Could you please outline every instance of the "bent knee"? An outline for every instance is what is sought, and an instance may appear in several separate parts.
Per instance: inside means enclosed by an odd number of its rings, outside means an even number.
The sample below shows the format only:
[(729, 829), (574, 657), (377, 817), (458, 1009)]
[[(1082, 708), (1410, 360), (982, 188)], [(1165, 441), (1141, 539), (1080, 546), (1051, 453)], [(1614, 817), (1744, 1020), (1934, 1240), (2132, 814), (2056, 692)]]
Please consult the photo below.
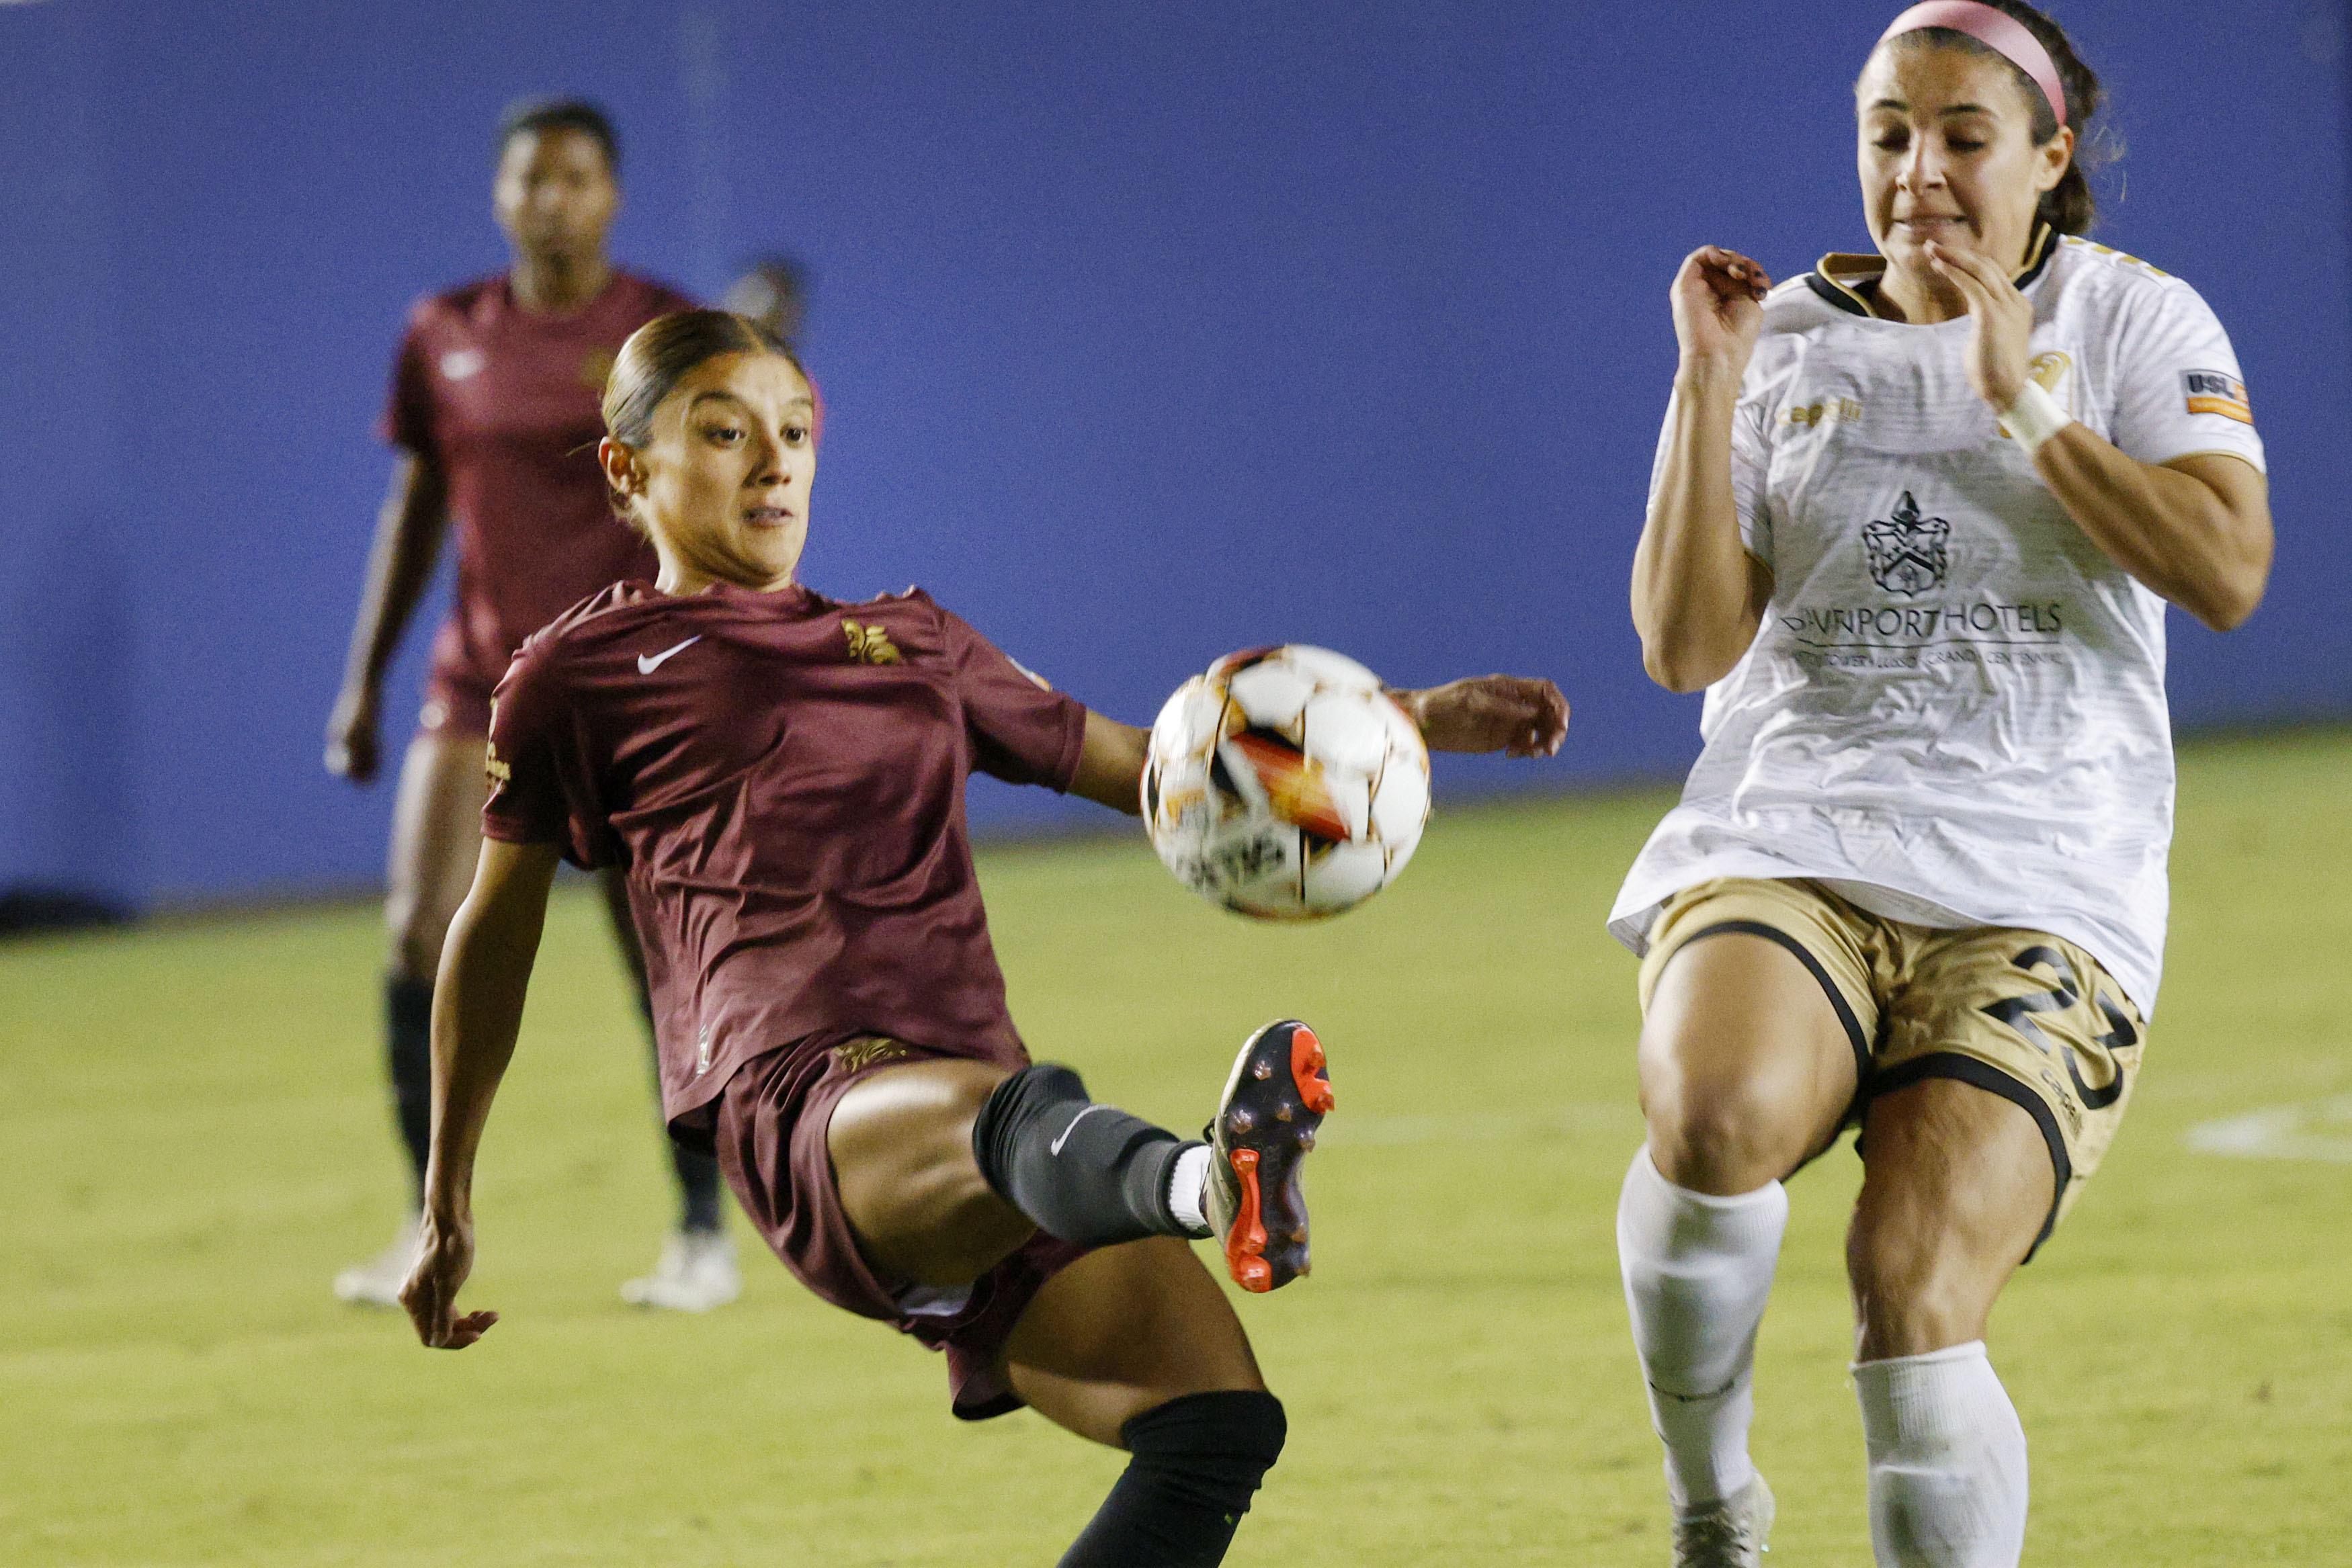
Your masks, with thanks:
[(1811, 1153), (1815, 1132), (1808, 1118), (1792, 1115), (1745, 1083), (1701, 1081), (1669, 1068), (1655, 1072), (1646, 1061), (1643, 1076), (1643, 1103), (1651, 1156), (1660, 1174), (1671, 1183), (1696, 1191), (1726, 1197), (1744, 1193), (1787, 1176)]
[(1179, 1466), (1229, 1457), (1247, 1463), (1250, 1471), (1229, 1478), (1245, 1486), (1236, 1501), (1244, 1510), (1260, 1476), (1276, 1462), (1287, 1442), (1286, 1413), (1280, 1400), (1259, 1385), (1204, 1390), (1171, 1398), (1136, 1415), (1120, 1425), (1121, 1444), (1131, 1451)]
[(1848, 1237), (1847, 1270), (1854, 1308), (1859, 1359), (1871, 1360), (1925, 1354), (1984, 1337), (1992, 1305), (2015, 1265), (2013, 1260), (1991, 1260), (1931, 1234), (1857, 1221)]

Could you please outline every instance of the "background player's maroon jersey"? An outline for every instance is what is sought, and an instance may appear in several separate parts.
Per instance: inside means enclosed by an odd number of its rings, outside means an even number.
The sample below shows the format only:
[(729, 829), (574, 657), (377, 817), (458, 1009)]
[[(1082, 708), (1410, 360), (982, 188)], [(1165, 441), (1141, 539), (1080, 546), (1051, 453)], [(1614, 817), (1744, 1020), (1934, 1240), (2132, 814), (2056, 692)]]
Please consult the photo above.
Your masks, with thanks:
[(649, 543), (610, 512), (593, 447), (603, 432), (599, 405), (607, 373), (623, 341), (645, 321), (694, 304), (659, 283), (619, 270), (594, 300), (568, 317), (534, 313), (518, 306), (503, 274), (418, 302), (398, 354), (382, 432), (387, 440), (437, 462), (446, 476), (458, 554), (454, 612), (435, 644), (434, 676), (482, 725), (482, 706), (522, 640), (594, 591), (624, 579), (654, 576), (658, 567)]
[(819, 1031), (874, 1032), (951, 1053), (1001, 1061), (1020, 1051), (988, 934), (965, 824), (964, 783), (971, 770), (1066, 790), (1078, 767), (1087, 709), (1037, 682), (963, 622), (919, 591), (845, 606), (796, 586), (769, 594), (724, 584), (681, 597), (628, 581), (594, 597), (529, 640), (499, 687), (491, 731), (488, 838), (559, 845), (576, 864), (624, 864), (656, 1008), (666, 1112), (674, 1121), (708, 1103), (742, 1061)]

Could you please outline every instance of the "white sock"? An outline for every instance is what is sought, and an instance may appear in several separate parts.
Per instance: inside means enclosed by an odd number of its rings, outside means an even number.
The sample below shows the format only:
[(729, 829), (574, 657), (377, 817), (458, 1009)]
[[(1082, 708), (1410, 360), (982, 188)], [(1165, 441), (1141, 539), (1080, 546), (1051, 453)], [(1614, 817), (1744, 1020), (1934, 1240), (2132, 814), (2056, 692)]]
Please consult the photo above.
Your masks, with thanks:
[(1747, 1194), (1725, 1198), (1675, 1186), (1659, 1174), (1645, 1146), (1635, 1155), (1621, 1193), (1617, 1228), (1622, 1274), (1656, 1431), (1664, 1444), (1668, 1491), (1677, 1511), (1687, 1512), (1733, 1495), (1756, 1476), (1746, 1445), (1753, 1409), (1751, 1374), (1755, 1336), (1769, 1296), (1789, 1211), (1785, 1188), (1777, 1181)]
[(1170, 1170), (1168, 1199), (1171, 1213), (1178, 1221), (1197, 1229), (1205, 1229), (1209, 1224), (1204, 1214), (1205, 1185), (1211, 1155), (1211, 1146), (1201, 1143), (1180, 1153)]
[(1988, 1360), (1984, 1342), (1977, 1341), (1920, 1355), (1859, 1363), (1853, 1367), (1869, 1458), (1869, 1504), (1874, 1554), (1879, 1568), (2014, 1568), (2021, 1555), (2028, 1503), (2028, 1461), (2024, 1433), (2013, 1405)]

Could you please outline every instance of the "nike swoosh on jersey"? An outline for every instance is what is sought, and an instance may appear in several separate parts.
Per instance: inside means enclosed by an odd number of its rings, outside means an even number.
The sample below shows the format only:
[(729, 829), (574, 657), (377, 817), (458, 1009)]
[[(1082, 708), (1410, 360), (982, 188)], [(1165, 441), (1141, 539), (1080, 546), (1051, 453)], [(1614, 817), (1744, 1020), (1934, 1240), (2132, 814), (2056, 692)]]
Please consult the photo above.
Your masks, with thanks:
[(1107, 1108), (1103, 1103), (1094, 1103), (1082, 1109), (1064, 1131), (1049, 1146), (1049, 1155), (1057, 1157), (1064, 1145), (1076, 1126), (1087, 1115), (1096, 1111)]
[(651, 674), (663, 664), (688, 647), (701, 640), (698, 634), (676, 645), (654, 655), (640, 654), (636, 658), (636, 665), (641, 674)]

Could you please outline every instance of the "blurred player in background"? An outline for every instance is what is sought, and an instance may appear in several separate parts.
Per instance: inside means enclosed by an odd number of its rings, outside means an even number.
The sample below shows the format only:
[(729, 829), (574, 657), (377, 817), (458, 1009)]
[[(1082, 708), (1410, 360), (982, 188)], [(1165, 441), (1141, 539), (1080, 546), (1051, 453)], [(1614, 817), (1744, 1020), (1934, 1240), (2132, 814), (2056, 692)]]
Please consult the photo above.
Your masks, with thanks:
[[(436, 641), (426, 701), (402, 767), (387, 879), (391, 951), (385, 998), (389, 1066), (399, 1126), (420, 1196), (427, 1152), (431, 993), (446, 932), (478, 859), (491, 695), (520, 641), (595, 589), (655, 570), (646, 541), (611, 516), (593, 453), (604, 381), (620, 345), (644, 321), (691, 304), (672, 289), (610, 264), (605, 237), (619, 204), (617, 139), (604, 113), (585, 102), (555, 99), (510, 109), (499, 129), (493, 204), (514, 257), (509, 271), (424, 300), (414, 310), (397, 359), (383, 432), (400, 454), (376, 537), (342, 688), (328, 729), (327, 766), (362, 784), (376, 775), (382, 680), (454, 521), (459, 548), (455, 606)], [(733, 1299), (740, 1281), (722, 1222), (719, 1176), (709, 1155), (672, 1147), (684, 1214), (653, 1275), (622, 1288), (638, 1304), (700, 1311)], [(336, 1294), (354, 1302), (391, 1305), (415, 1256), (415, 1220), (379, 1258), (338, 1275)], [(642, 1003), (645, 976), (617, 880), (605, 883), (613, 922)]]
[[(607, 589), (530, 640), (499, 687), (479, 871), (454, 925), (436, 1010), (433, 1147), (420, 1260), (404, 1297), (425, 1343), (463, 1349), (497, 1317), (454, 1305), (473, 1261), (470, 1176), (486, 1117), (512, 1050), (556, 862), (624, 866), (657, 1008), (667, 1111), (679, 1129), (712, 1140), (738, 1197), (785, 1264), (819, 1296), (947, 1351), (954, 1413), (976, 1420), (1030, 1404), (1065, 1428), (1129, 1452), (1132, 1460), (1063, 1568), (1217, 1563), (1286, 1433), (1234, 1311), (1183, 1239), (1220, 1237), (1236, 1281), (1271, 1291), (1307, 1269), (1307, 1219), (1296, 1171), (1331, 1099), (1319, 1044), (1295, 1020), (1272, 1023), (1245, 1043), (1203, 1143), (1185, 1140), (1090, 1098), (1069, 1068), (1031, 1063), (1009, 1017), (967, 839), (962, 791), (975, 769), (1138, 811), (1148, 736), (1057, 694), (920, 591), (845, 605), (795, 583), (815, 465), (812, 389), (782, 341), (743, 317), (701, 310), (659, 319), (629, 339), (607, 390), (602, 461), (616, 505), (652, 537), (659, 577)], [(1558, 745), (1566, 710), (1549, 683), (1494, 677), (1400, 695), (1435, 747), (1547, 753)]]
[(1774, 1510), (1748, 1450), (1753, 1346), (1787, 1218), (1783, 1179), (1857, 1123), (1865, 1176), (1846, 1242), (1874, 1552), (1881, 1565), (2004, 1568), (2020, 1561), (2027, 1514), (2026, 1438), (1983, 1343), (1992, 1302), (2077, 1197), (2114, 1135), (2140, 1064), (2166, 931), (2173, 771), (2163, 674), (2167, 601), (2222, 630), (2250, 615), (2264, 590), (2272, 545), (2263, 456), (2229, 339), (2194, 289), (2154, 267), (2085, 241), (2095, 203), (2076, 160), (2100, 86), (2056, 26), (2023, 3), (1946, 0), (1905, 11), (1871, 54), (1856, 87), (1861, 184), (1875, 256), (1835, 256), (1777, 289), (1753, 260), (1710, 246), (1685, 260), (1671, 292), (1681, 356), (1632, 587), (1648, 669), (1674, 691), (1707, 689), (1702, 759), (1626, 880), (1611, 927), (1644, 957), (1640, 1074), (1648, 1139), (1626, 1177), (1617, 1221), (1623, 1280), (1668, 1475), (1678, 1564), (1756, 1564)]
[(728, 310), (757, 321), (797, 355), (799, 336), (805, 322), (811, 283), (808, 268), (797, 257), (775, 254), (755, 261), (727, 290), (723, 303)]

